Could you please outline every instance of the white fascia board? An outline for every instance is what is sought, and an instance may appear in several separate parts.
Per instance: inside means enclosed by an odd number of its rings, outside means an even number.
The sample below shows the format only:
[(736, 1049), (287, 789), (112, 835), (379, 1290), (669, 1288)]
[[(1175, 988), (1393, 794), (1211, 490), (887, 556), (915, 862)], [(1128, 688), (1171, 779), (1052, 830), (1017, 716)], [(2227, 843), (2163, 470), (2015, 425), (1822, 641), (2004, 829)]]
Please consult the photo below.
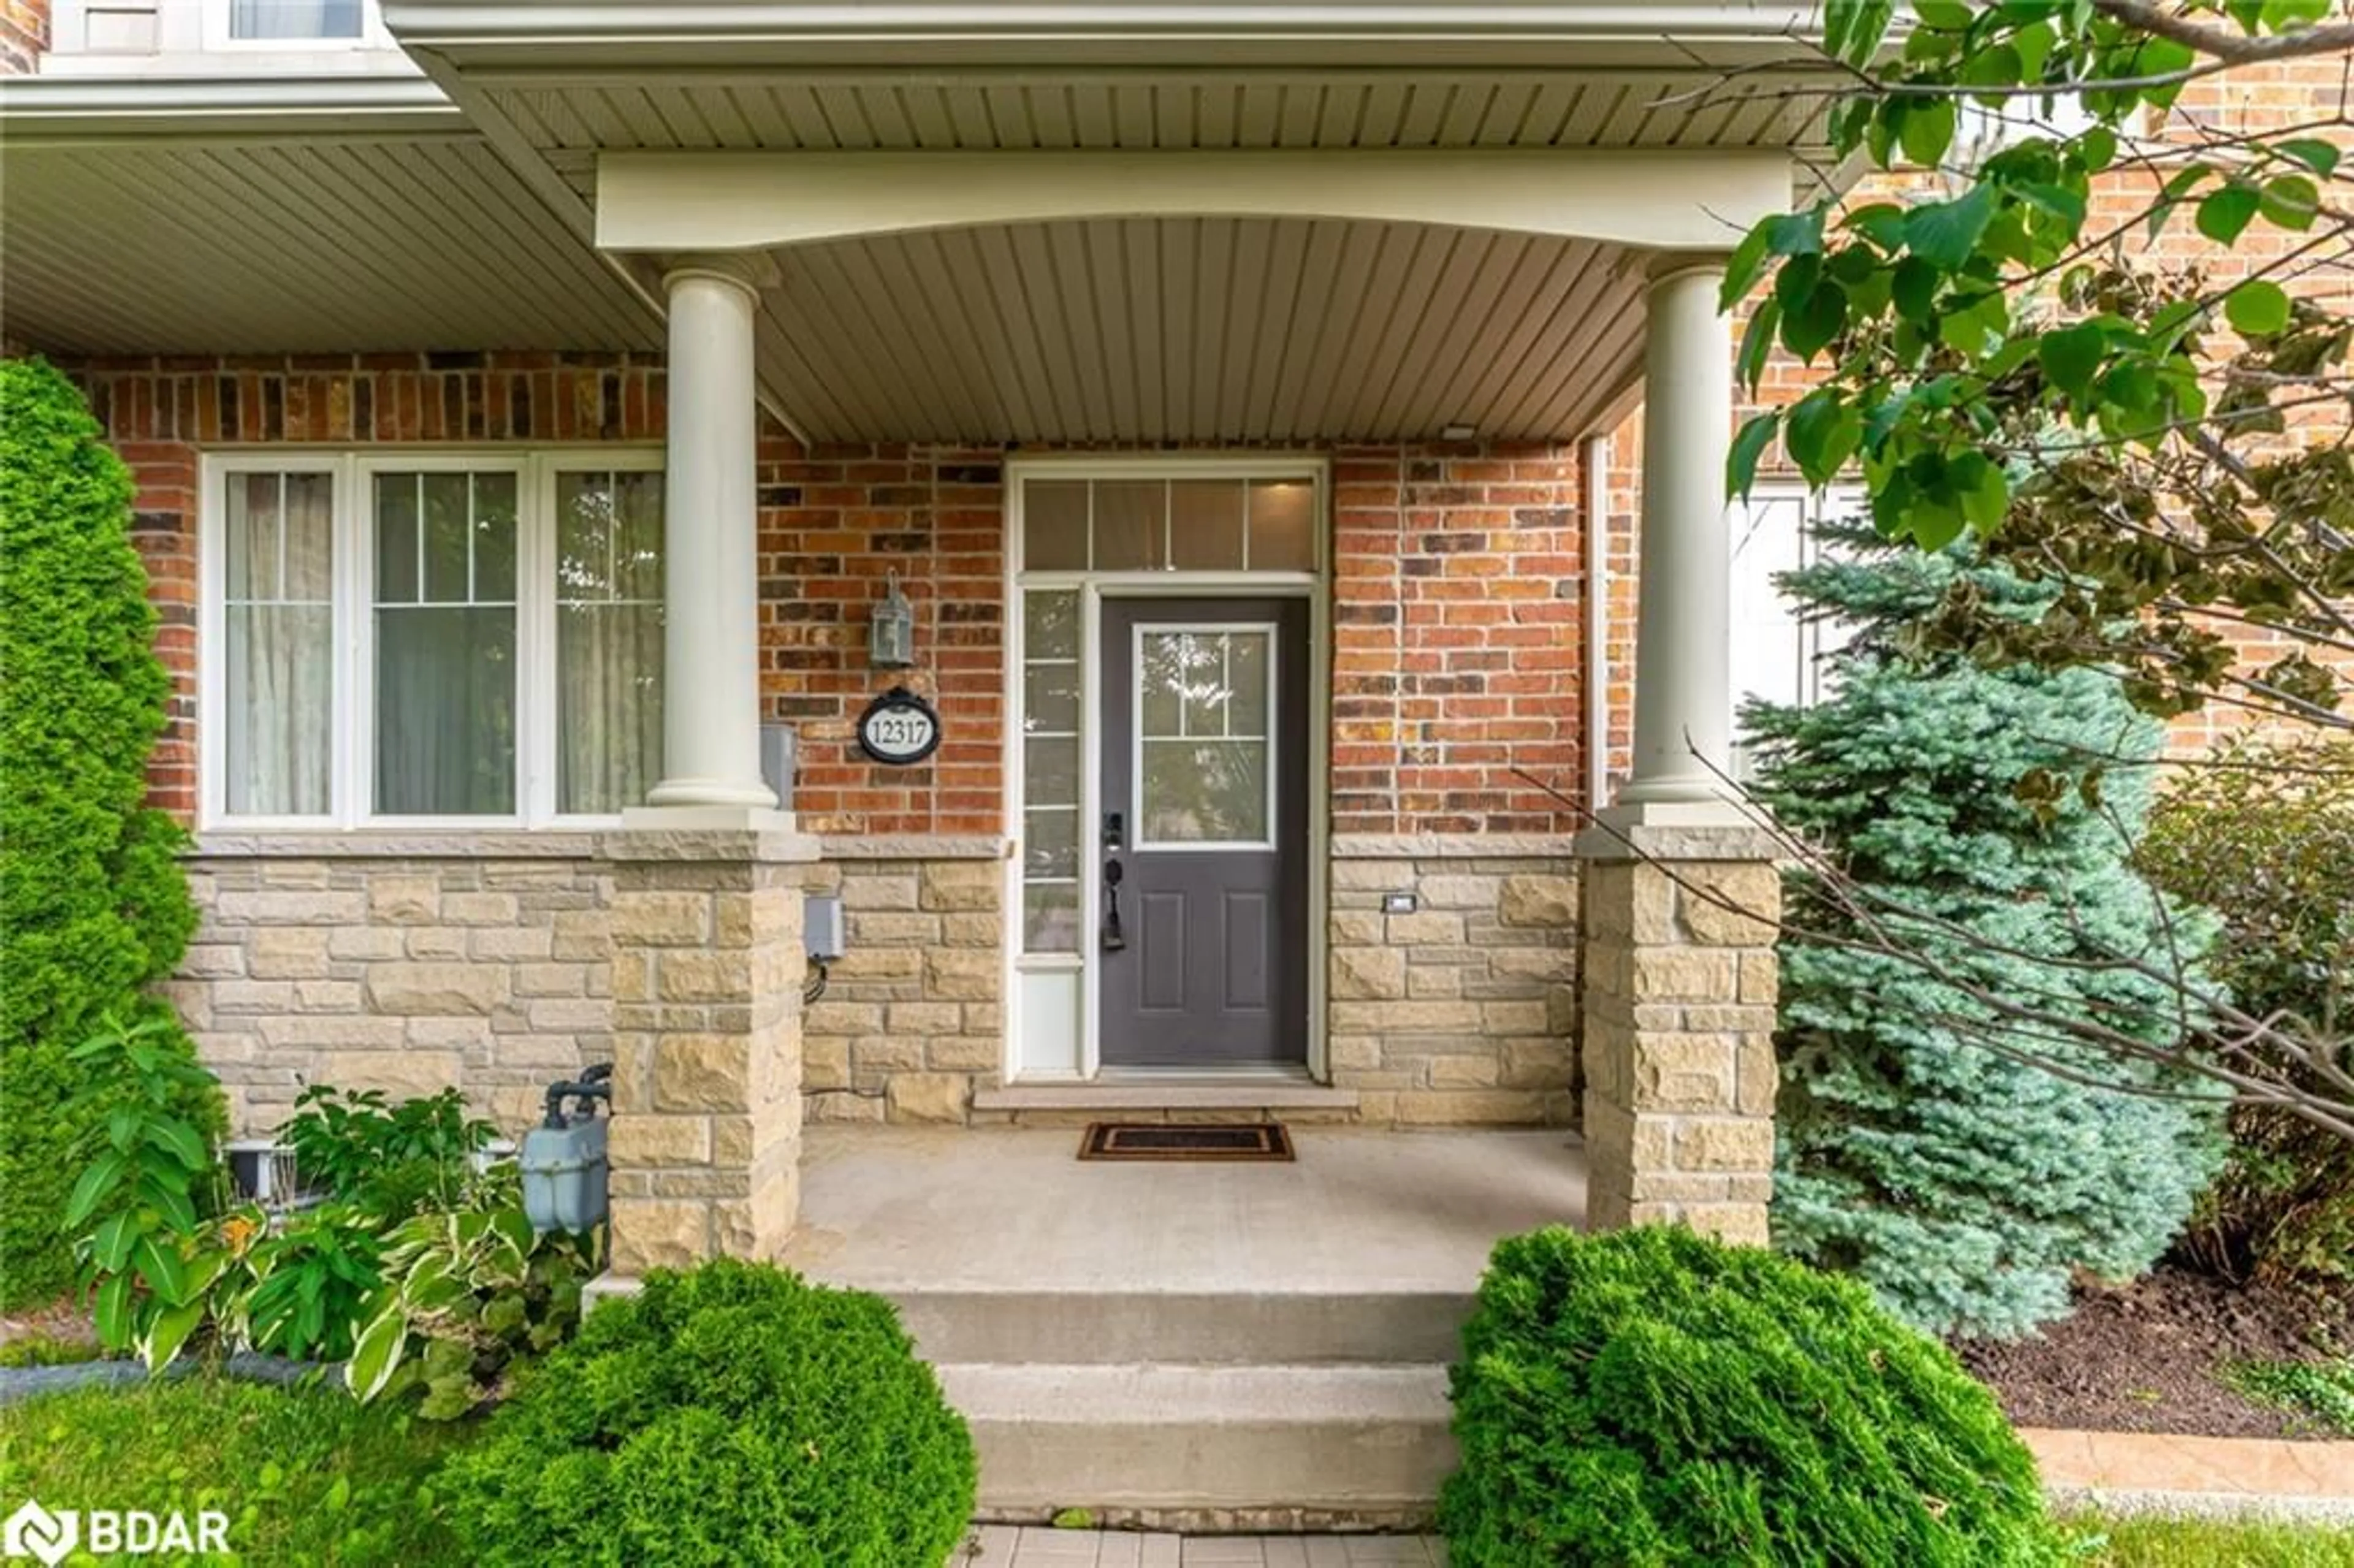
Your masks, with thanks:
[(599, 157), (597, 243), (607, 249), (678, 252), (752, 249), (914, 230), (1082, 218), (1170, 216), (1306, 217), (1423, 224), (1581, 238), (1649, 249), (1729, 250), (1755, 220), (1788, 207), (1793, 164), (1781, 152), (1674, 150), (1607, 152), (1532, 149), (1452, 151), (981, 152), (960, 153), (609, 153)]
[(871, 61), (1020, 60), (1036, 64), (1114, 59), (1166, 66), (1206, 60), (1237, 65), (1264, 60), (1402, 64), (1634, 64), (1646, 58), (1665, 67), (1786, 58), (1803, 69), (1821, 33), (1819, 0), (1508, 0), (1504, 3), (1266, 4), (1254, 0), (1196, 0), (1190, 4), (1006, 4), (994, 0), (934, 0), (928, 4), (786, 4), (772, 0), (703, 0), (689, 5), (610, 0), (476, 5), (456, 0), (384, 0), (386, 26), (405, 45), (547, 68), (595, 64), (599, 58), (740, 66), (766, 56), (808, 65)]
[(469, 133), (469, 123), (438, 87), (421, 76), (395, 77), (340, 75), (312, 78), (151, 78), (17, 77), (0, 84), (0, 127), (13, 143), (102, 139), (384, 133)]

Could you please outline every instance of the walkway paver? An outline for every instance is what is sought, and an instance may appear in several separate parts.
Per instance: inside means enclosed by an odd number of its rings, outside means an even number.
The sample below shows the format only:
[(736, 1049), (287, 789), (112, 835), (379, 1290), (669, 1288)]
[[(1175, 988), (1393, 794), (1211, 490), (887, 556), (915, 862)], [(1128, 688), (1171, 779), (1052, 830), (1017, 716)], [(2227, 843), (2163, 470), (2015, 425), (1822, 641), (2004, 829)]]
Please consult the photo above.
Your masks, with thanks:
[(1437, 1537), (1382, 1535), (1293, 1536), (1179, 1536), (1172, 1533), (1077, 1531), (984, 1524), (974, 1531), (971, 1554), (958, 1568), (1446, 1568), (1445, 1548)]

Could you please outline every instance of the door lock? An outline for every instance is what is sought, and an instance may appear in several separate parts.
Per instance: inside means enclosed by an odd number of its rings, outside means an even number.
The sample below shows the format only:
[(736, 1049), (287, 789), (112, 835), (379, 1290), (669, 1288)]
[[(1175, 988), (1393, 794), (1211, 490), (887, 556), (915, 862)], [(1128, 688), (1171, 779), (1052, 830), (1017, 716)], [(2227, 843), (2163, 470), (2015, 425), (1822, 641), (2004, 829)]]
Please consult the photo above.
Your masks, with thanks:
[(1119, 889), (1125, 874), (1121, 863), (1117, 858), (1108, 860), (1104, 867), (1104, 912), (1101, 929), (1101, 946), (1104, 952), (1122, 951), (1126, 946), (1119, 907)]

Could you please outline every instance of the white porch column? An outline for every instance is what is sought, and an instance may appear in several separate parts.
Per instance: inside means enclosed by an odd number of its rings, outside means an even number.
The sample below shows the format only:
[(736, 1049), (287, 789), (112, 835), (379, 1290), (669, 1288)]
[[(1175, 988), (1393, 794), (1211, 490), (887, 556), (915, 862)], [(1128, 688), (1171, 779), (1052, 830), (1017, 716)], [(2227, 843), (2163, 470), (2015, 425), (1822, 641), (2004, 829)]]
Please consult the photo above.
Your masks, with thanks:
[(723, 257), (685, 259), (664, 276), (668, 305), (664, 728), (663, 778), (648, 795), (652, 807), (775, 810), (779, 804), (760, 776), (758, 746), (757, 512), (757, 432), (754, 330), (759, 259)]
[(1725, 273), (1722, 260), (1674, 258), (1656, 270), (1649, 291), (1646, 351), (1634, 726), (1630, 779), (1615, 799), (1625, 806), (1716, 802), (1723, 796), (1722, 775), (1729, 761), (1731, 722), (1729, 599), (1732, 538), (1724, 482), (1733, 413), (1733, 342), (1729, 319), (1719, 313), (1717, 297)]

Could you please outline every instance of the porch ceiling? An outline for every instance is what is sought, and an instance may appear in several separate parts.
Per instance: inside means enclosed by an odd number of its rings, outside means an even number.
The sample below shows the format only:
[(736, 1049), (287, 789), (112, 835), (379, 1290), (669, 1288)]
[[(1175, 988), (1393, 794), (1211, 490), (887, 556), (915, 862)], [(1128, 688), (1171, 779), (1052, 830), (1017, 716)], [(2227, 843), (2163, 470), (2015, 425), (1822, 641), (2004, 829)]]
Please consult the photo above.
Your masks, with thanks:
[(766, 293), (759, 326), (762, 379), (802, 433), (820, 440), (945, 440), (970, 442), (1288, 442), (1432, 437), (1458, 423), (1501, 440), (1558, 440), (1592, 429), (1634, 378), (1640, 360), (1642, 268), (1628, 250), (1590, 240), (1394, 223), (1176, 217), (1066, 221), (928, 231), (801, 245), (774, 251), (781, 283)]
[(1087, 73), (1045, 70), (1007, 75), (903, 73), (884, 80), (852, 73), (794, 79), (582, 80), (554, 87), (497, 77), (476, 89), (483, 105), (581, 196), (593, 199), (598, 153), (630, 150), (938, 151), (1765, 148), (1807, 147), (1819, 140), (1820, 101), (1766, 95), (1696, 107), (1688, 98), (1708, 83), (1693, 72), (1595, 74), (1553, 71), (1290, 72), (1280, 75), (1202, 71)]
[(0, 292), (0, 331), (46, 351), (72, 354), (308, 352), (434, 349), (650, 349), (661, 345), (657, 313), (477, 134), (457, 132), (354, 139), (320, 127), (304, 135), (147, 138), (64, 133), (52, 140), (12, 118), (11, 134), (0, 155), (0, 225), (5, 225), (5, 292)]

